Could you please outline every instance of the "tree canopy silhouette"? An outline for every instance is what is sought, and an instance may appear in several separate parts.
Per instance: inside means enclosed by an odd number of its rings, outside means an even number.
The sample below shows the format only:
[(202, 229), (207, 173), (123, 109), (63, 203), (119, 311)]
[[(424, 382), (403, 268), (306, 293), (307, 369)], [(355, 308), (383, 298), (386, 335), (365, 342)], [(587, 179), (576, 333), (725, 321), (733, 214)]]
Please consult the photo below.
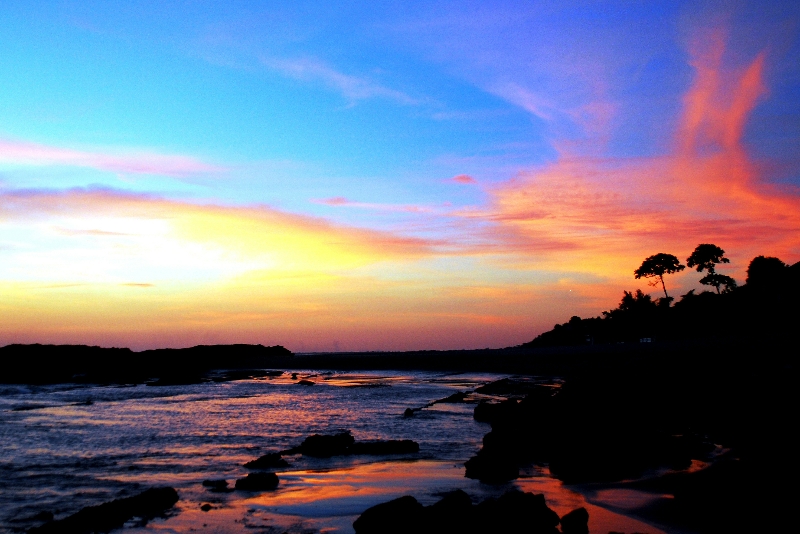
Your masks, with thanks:
[(633, 272), (636, 279), (645, 278), (658, 278), (651, 283), (651, 285), (657, 285), (660, 280), (666, 299), (670, 298), (666, 289), (663, 277), (664, 275), (679, 272), (685, 269), (684, 265), (680, 264), (678, 258), (671, 254), (659, 253), (645, 259), (640, 267)]
[(729, 259), (724, 256), (724, 250), (717, 246), (712, 244), (699, 244), (686, 261), (689, 268), (696, 267), (697, 272), (708, 271), (708, 274), (700, 280), (701, 284), (707, 285), (715, 287), (718, 294), (721, 294), (720, 287), (724, 286), (724, 292), (729, 292), (737, 286), (735, 280), (729, 276), (716, 273), (715, 268), (717, 263), (729, 263)]
[(755, 257), (748, 266), (746, 283), (749, 287), (764, 288), (776, 288), (782, 284), (789, 271), (787, 264), (775, 257), (765, 257), (764, 255)]

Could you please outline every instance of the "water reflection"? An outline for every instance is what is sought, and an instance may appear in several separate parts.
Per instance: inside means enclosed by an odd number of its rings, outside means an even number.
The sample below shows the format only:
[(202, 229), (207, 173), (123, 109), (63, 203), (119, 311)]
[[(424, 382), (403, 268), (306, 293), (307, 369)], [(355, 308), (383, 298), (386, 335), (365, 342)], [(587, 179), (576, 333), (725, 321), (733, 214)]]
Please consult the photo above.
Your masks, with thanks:
[[(495, 487), (464, 478), (463, 462), (477, 451), (488, 426), (472, 420), (473, 404), (428, 404), (502, 377), (490, 374), (388, 373), (342, 373), (298, 371), (295, 381), (290, 374), (239, 381), (156, 387), (142, 385), (133, 387), (81, 386), (8, 387), (0, 390), (0, 475), (6, 485), (0, 495), (0, 533), (33, 526), (27, 519), (43, 511), (54, 511), (58, 519), (87, 506), (130, 495), (152, 485), (169, 485), (178, 489), (181, 499), (171, 517), (131, 531), (200, 532), (250, 532), (254, 527), (287, 531), (352, 532), (352, 520), (367, 507), (408, 493), (424, 504), (436, 502), (440, 493), (461, 488), (477, 501), (500, 494), (513, 486), (547, 495), (548, 503), (561, 514), (581, 505), (588, 507), (593, 528), (631, 532), (661, 532), (651, 527), (634, 527), (621, 516), (601, 509), (543, 474)], [(382, 439), (413, 439), (421, 445), (413, 461), (398, 461), (388, 457), (335, 457), (328, 460), (289, 456), (290, 467), (279, 472), (281, 482), (277, 491), (259, 494), (210, 492), (200, 484), (206, 478), (234, 480), (248, 472), (241, 465), (265, 453), (290, 448), (312, 433), (329, 433), (349, 429), (357, 440)], [(405, 409), (425, 407), (410, 418), (401, 417)], [(300, 379), (314, 380), (314, 386), (297, 385)], [(200, 505), (211, 504), (211, 510), (201, 511)], [(18, 410), (19, 406), (37, 406), (33, 409)]]

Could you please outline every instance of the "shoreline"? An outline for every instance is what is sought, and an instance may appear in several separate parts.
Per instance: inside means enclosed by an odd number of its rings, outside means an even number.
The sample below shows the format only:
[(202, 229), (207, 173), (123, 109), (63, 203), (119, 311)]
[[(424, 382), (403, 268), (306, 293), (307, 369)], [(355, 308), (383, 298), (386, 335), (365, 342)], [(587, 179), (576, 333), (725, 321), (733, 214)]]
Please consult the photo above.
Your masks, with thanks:
[[(418, 369), (422, 362), (429, 372), (485, 372), (563, 377), (573, 398), (571, 408), (551, 421), (577, 421), (586, 417), (613, 422), (624, 434), (613, 438), (622, 444), (648, 427), (668, 434), (692, 429), (703, 442), (720, 443), (735, 452), (717, 467), (686, 474), (609, 481), (592, 484), (572, 483), (577, 472), (561, 470), (551, 479), (568, 481), (567, 487), (584, 495), (586, 502), (599, 505), (614, 497), (623, 498), (626, 490), (673, 496), (641, 509), (606, 509), (659, 526), (668, 523), (668, 531), (702, 532), (715, 530), (717, 523), (759, 525), (758, 520), (784, 525), (790, 521), (779, 512), (764, 520), (760, 510), (789, 507), (793, 495), (781, 494), (778, 489), (787, 468), (773, 452), (780, 444), (789, 442), (790, 429), (779, 422), (792, 419), (797, 410), (793, 355), (774, 351), (778, 346), (682, 343), (623, 347), (602, 346), (537, 350), (424, 351), (392, 353), (325, 353), (270, 357), (264, 369), (331, 369), (348, 371), (372, 368), (376, 372)], [(529, 416), (511, 420), (519, 428), (534, 432), (553, 423), (540, 417), (547, 412), (538, 408)], [(590, 451), (604, 434), (594, 428), (566, 427), (578, 431), (575, 438)], [(249, 378), (248, 372), (215, 376), (191, 374), (194, 384)], [(588, 464), (589, 472), (603, 460), (602, 455)], [(531, 392), (520, 391), (511, 396), (522, 398)], [(483, 362), (478, 370), (471, 368), (477, 359)], [(310, 383), (324, 381), (324, 377), (311, 377)], [(635, 454), (653, 454), (633, 447)], [(755, 495), (754, 488), (769, 488)], [(760, 357), (741, 358), (743, 353)], [(142, 382), (151, 385), (171, 385)]]

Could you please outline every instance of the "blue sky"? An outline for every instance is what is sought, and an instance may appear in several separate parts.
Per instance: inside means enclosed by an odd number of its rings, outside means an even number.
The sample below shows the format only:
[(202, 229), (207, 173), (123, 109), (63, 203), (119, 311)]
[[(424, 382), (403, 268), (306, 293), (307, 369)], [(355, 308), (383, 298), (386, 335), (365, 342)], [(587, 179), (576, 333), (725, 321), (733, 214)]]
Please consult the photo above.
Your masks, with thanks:
[[(459, 272), (461, 288), (535, 287), (526, 302), (532, 312), (503, 318), (509, 343), (525, 340), (565, 313), (595, 313), (630, 283), (631, 262), (652, 248), (692, 249), (698, 239), (715, 239), (738, 253), (738, 276), (754, 253), (780, 255), (788, 261), (800, 261), (795, 211), (800, 183), (800, 7), (792, 2), (353, 2), (321, 7), (317, 2), (183, 2), (4, 2), (0, 9), (0, 191), (14, 207), (22, 196), (85, 195), (87, 207), (128, 198), (189, 211), (193, 207), (270, 210), (352, 231), (384, 232), (388, 241), (421, 240), (406, 262), (379, 261), (357, 267), (382, 280), (422, 280), (441, 289), (450, 272)], [(13, 285), (26, 267), (11, 225), (0, 236), (0, 250), (10, 267), (0, 277)], [(6, 220), (54, 214), (35, 203), (12, 209)], [(687, 232), (681, 240), (662, 229), (689, 218), (707, 233)], [(41, 237), (40, 254), (58, 257), (71, 243)], [(652, 225), (642, 230), (634, 220), (616, 218), (640, 208)], [(444, 296), (437, 303), (457, 316), (464, 302)], [(547, 296), (559, 279), (575, 285), (560, 297)], [(744, 191), (722, 199), (726, 175)], [(113, 255), (114, 245), (102, 240), (81, 244)], [(112, 235), (91, 218), (91, 235)], [(473, 339), (479, 345), (503, 342), (487, 334)], [(126, 326), (118, 323), (115, 331), (125, 343)], [(687, 279), (678, 283), (686, 291), (697, 282)], [(393, 299), (375, 290), (375, 302)], [(454, 325), (451, 339), (464, 338)]]

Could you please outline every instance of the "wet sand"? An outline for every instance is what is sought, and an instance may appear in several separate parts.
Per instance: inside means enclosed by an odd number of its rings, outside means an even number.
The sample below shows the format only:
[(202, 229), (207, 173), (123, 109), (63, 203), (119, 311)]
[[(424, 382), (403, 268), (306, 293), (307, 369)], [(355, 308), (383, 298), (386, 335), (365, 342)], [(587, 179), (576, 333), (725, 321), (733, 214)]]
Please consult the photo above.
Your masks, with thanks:
[[(425, 506), (436, 502), (442, 493), (460, 488), (467, 492), (475, 502), (501, 494), (512, 488), (545, 495), (548, 506), (561, 515), (582, 506), (589, 510), (589, 532), (605, 534), (610, 531), (634, 533), (664, 534), (668, 531), (600, 506), (614, 499), (587, 499), (584, 494), (548, 476), (546, 472), (533, 470), (525, 477), (506, 484), (490, 485), (464, 478), (464, 464), (427, 460), (363, 463), (335, 469), (321, 470), (277, 471), (281, 481), (278, 490), (255, 494), (241, 493), (211, 493), (198, 484), (182, 490), (172, 517), (154, 520), (145, 528), (134, 528), (128, 532), (210, 532), (230, 534), (258, 531), (298, 533), (312, 531), (323, 533), (353, 533), (352, 523), (363, 511), (371, 506), (405, 495), (412, 495)], [(627, 489), (629, 500), (640, 502), (648, 499), (648, 494)], [(202, 511), (200, 507), (207, 503), (213, 507), (208, 511)]]

